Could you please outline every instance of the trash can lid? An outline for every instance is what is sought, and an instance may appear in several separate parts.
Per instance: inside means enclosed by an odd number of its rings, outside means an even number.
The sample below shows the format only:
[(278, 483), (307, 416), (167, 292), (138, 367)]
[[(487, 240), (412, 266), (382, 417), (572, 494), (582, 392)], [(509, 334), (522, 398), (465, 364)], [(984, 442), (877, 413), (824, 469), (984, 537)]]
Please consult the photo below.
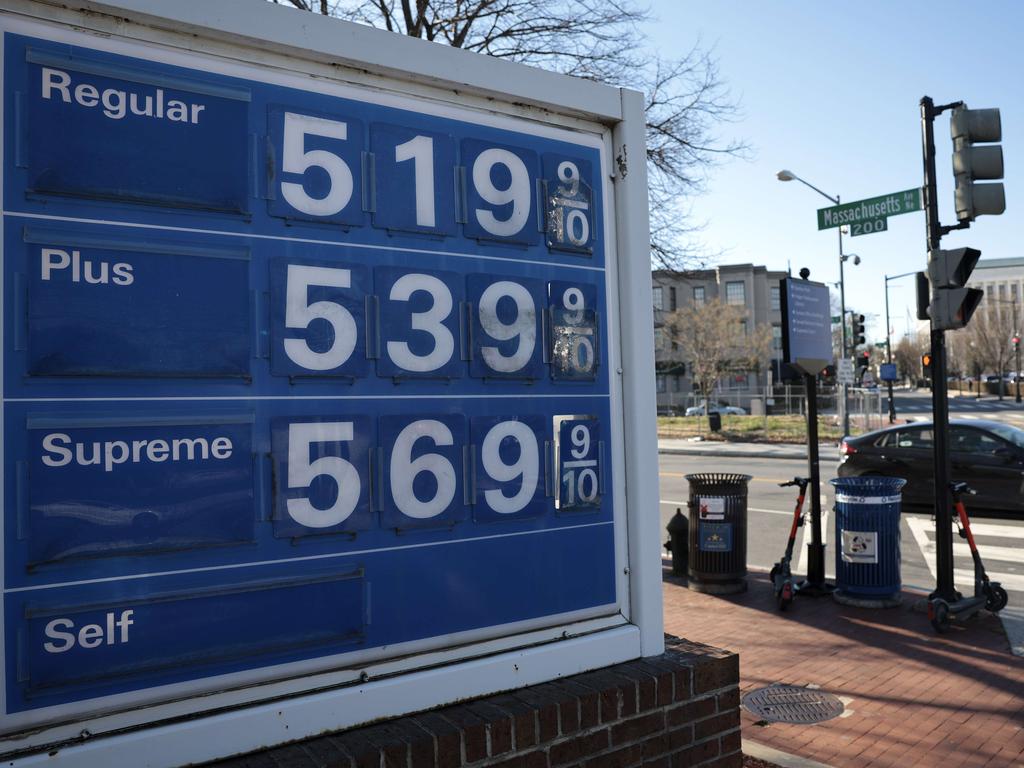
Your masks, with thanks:
[(729, 473), (697, 473), (685, 475), (685, 479), (692, 484), (711, 485), (743, 485), (752, 480), (752, 475)]
[(863, 492), (879, 491), (894, 492), (900, 491), (907, 483), (906, 479), (894, 477), (872, 476), (865, 476), (861, 477), (850, 477), (834, 478), (829, 481), (839, 492), (857, 493), (861, 491), (861, 495), (867, 495)]

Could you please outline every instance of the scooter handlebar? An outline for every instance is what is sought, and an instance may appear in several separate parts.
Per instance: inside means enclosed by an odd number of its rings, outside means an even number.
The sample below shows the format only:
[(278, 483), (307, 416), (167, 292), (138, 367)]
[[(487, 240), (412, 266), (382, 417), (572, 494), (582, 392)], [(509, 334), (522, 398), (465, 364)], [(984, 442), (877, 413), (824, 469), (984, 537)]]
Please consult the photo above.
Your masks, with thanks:
[(809, 484), (810, 480), (809, 478), (794, 477), (794, 479), (790, 481), (778, 484), (779, 487), (784, 487), (799, 486), (801, 490), (805, 489), (808, 484)]

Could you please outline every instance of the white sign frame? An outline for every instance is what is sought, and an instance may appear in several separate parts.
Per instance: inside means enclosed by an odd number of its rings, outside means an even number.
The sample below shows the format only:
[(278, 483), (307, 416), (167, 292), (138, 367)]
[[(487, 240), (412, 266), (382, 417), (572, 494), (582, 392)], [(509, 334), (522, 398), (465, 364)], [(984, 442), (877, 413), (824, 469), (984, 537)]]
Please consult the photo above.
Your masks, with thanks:
[[(359, 98), (390, 104), (420, 102), (418, 107), (507, 127), (528, 122), (531, 131), (585, 136), (604, 152), (607, 260), (609, 277), (609, 361), (612, 397), (611, 435), (616, 515), (616, 560), (625, 565), (618, 578), (619, 612), (612, 616), (579, 616), (558, 627), (511, 626), (498, 640), (451, 636), (443, 646), (393, 649), (404, 658), (340, 670), (299, 668), (271, 683), (239, 675), (225, 681), (225, 692), (203, 697), (203, 707), (220, 711), (195, 719), (196, 699), (157, 704), (150, 692), (121, 696), (85, 716), (73, 710), (52, 713), (49, 724), (31, 723), (5, 738), (2, 753), (9, 765), (168, 766), (205, 761), (510, 688), (520, 687), (664, 651), (658, 520), (645, 512), (657, 506), (657, 452), (654, 413), (653, 331), (644, 308), (651, 304), (643, 100), (639, 93), (574, 79), (270, 4), (243, 0), (172, 4), (155, 0), (83, 1), (75, 11), (50, 0), (9, 0), (0, 14), (0, 29), (73, 41), (116, 53), (143, 54), (166, 63), (194, 66), (196, 53), (218, 61), (217, 71), (330, 93), (359, 89)], [(415, 74), (392, 63), (416, 60)]]

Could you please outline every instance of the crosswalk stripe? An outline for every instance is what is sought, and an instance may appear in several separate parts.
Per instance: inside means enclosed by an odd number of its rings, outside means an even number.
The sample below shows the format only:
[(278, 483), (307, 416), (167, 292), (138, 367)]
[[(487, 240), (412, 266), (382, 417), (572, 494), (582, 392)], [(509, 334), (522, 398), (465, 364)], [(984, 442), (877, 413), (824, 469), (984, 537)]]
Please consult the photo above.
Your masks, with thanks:
[[(998, 574), (991, 572), (987, 572), (991, 581), (999, 582), (1004, 589), (1012, 591), (1024, 591), (1024, 574), (1019, 575), (1002, 573)], [(974, 577), (973, 569), (954, 569), (954, 582), (959, 585), (966, 585), (973, 591)]]
[(971, 526), (972, 531), (976, 537), (987, 536), (1024, 539), (1024, 524), (1019, 524), (1015, 525), (1011, 524), (1004, 525), (980, 523), (976, 523), (972, 521)]
[[(908, 525), (932, 575), (936, 576), (935, 565), (936, 545), (929, 537), (927, 532), (933, 529), (931, 521), (921, 518), (906, 518)], [(1005, 547), (983, 547), (980, 550), (983, 562), (987, 560), (1008, 560), (1015, 563), (1024, 562), (1024, 550)], [(1005, 589), (1016, 591), (1024, 591), (1024, 574), (1015, 574), (992, 571), (987, 568), (987, 572), (991, 580), (1000, 582)], [(974, 576), (973, 568), (954, 568), (954, 582), (959, 585), (964, 585), (973, 590)], [(954, 542), (954, 557), (970, 558), (969, 544)], [(1004, 528), (1006, 527), (986, 525), (985, 528)], [(978, 528), (972, 525), (972, 529)]]

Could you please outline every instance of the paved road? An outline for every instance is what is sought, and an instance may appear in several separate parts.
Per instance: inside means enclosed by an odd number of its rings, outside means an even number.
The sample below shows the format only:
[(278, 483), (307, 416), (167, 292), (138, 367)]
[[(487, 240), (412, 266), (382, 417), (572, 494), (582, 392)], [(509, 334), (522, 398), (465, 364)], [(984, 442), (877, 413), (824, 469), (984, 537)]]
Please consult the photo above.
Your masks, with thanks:
[[(954, 390), (949, 393), (949, 407), (953, 417), (991, 419), (1024, 426), (1024, 404), (1016, 403), (1012, 393), (1001, 401), (996, 396), (986, 396), (978, 400), (970, 395), (960, 395)], [(915, 392), (899, 392), (895, 394), (897, 416), (901, 418), (922, 419), (931, 419), (931, 396), (929, 391), (922, 390)], [(883, 392), (882, 408), (887, 410), (887, 401)]]
[[(779, 489), (776, 484), (806, 473), (806, 462), (802, 460), (660, 455), (660, 511), (663, 528), (679, 506), (685, 511), (689, 490), (684, 475), (696, 472), (734, 472), (752, 475), (748, 505), (748, 564), (750, 568), (769, 569), (783, 554), (795, 497), (793, 488)], [(1009, 593), (1010, 603), (1002, 617), (1008, 633), (1019, 654), (1024, 656), (1024, 522), (979, 518), (971, 524), (990, 578), (1001, 582)], [(935, 587), (935, 527), (930, 514), (905, 513), (901, 521), (903, 586), (929, 591)], [(834, 577), (834, 554), (831, 525), (832, 489), (827, 480), (835, 475), (835, 463), (822, 462), (823, 494), (823, 532), (826, 543), (826, 576)], [(955, 583), (965, 594), (973, 591), (973, 568), (967, 544), (954, 535)], [(794, 557), (795, 573), (806, 574), (806, 549), (810, 528), (806, 524), (799, 532)]]

